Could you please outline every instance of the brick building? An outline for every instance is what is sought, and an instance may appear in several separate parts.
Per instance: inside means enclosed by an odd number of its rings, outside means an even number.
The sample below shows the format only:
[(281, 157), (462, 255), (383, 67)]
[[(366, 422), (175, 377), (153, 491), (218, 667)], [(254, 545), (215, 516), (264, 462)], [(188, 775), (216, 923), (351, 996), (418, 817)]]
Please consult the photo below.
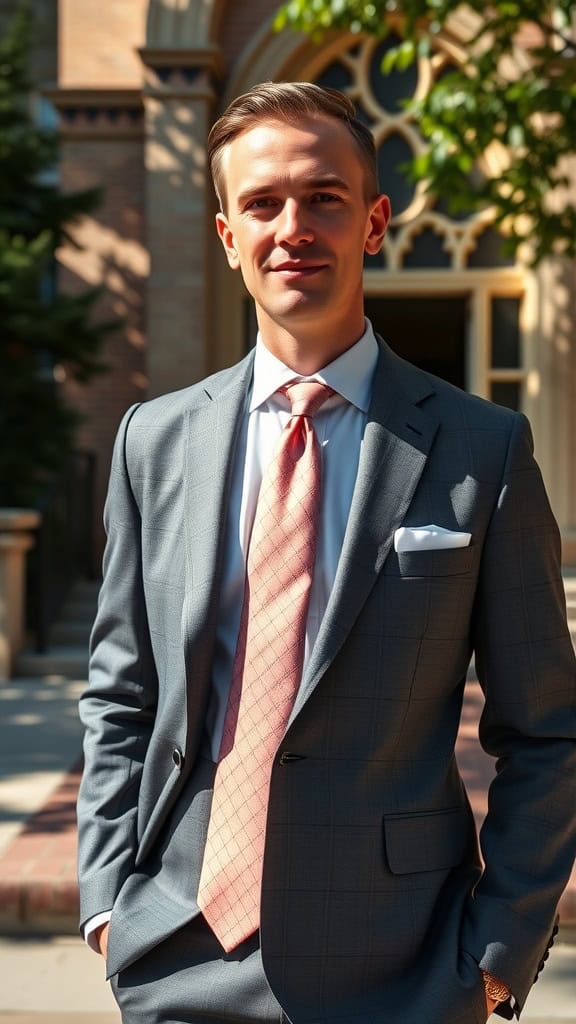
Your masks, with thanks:
[[(87, 416), (80, 443), (98, 453), (98, 524), (113, 437), (127, 404), (187, 384), (239, 358), (254, 341), (254, 316), (239, 275), (229, 272), (212, 224), (215, 205), (206, 165), (205, 140), (212, 121), (232, 97), (261, 80), (304, 79), (349, 91), (374, 132), (379, 152), (382, 189), (391, 195), (395, 217), (382, 254), (367, 261), (365, 276), (368, 312), (378, 329), (402, 355), (474, 392), (526, 412), (533, 425), (538, 456), (562, 532), (565, 563), (576, 564), (576, 284), (573, 264), (549, 259), (534, 272), (526, 262), (507, 263), (488, 219), (481, 215), (455, 219), (406, 180), (397, 167), (423, 144), (401, 107), (402, 98), (424, 90), (445, 65), (458, 60), (473, 29), (466, 15), (455, 19), (429, 59), (384, 79), (378, 71), (385, 43), (337, 34), (319, 46), (294, 33), (273, 33), (272, 22), (277, 3), (266, 0), (120, 0), (105, 6), (86, 0), (36, 0), (42, 30), (36, 60), (43, 98), (40, 111), (56, 110), (62, 137), (60, 175), (63, 187), (105, 186), (103, 207), (76, 230), (83, 249), (61, 252), (62, 272), (68, 289), (105, 282), (106, 309), (126, 319), (125, 331), (111, 339), (106, 357), (112, 371), (84, 391), (69, 389)], [(0, 15), (15, 4), (0, 0)], [(576, 162), (571, 172), (576, 192)]]

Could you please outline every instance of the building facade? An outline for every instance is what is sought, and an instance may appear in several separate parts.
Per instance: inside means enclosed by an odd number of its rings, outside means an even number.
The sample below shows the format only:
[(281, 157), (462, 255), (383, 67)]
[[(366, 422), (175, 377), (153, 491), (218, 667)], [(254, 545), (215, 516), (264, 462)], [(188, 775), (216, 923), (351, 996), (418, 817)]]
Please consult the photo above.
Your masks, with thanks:
[[(81, 249), (66, 249), (59, 255), (65, 287), (72, 289), (103, 282), (107, 290), (102, 312), (122, 317), (125, 327), (110, 340), (105, 358), (112, 370), (85, 390), (68, 385), (70, 397), (86, 414), (80, 443), (99, 454), (97, 520), (99, 524), (112, 443), (120, 417), (130, 403), (186, 385), (240, 358), (255, 341), (254, 312), (239, 275), (229, 271), (213, 226), (216, 207), (206, 163), (206, 136), (213, 121), (234, 96), (260, 81), (299, 79), (335, 86), (348, 93), (375, 134), (383, 190), (391, 195), (394, 217), (382, 253), (366, 262), (367, 312), (382, 335), (405, 357), (473, 392), (525, 412), (533, 425), (537, 454), (561, 530), (565, 564), (576, 565), (576, 277), (574, 264), (550, 258), (533, 271), (528, 260), (508, 261), (486, 214), (455, 218), (408, 180), (398, 167), (424, 144), (401, 106), (404, 97), (424, 94), (434, 77), (461, 58), (475, 25), (465, 16), (455, 18), (430, 55), (411, 68), (384, 78), (379, 69), (387, 43), (338, 33), (319, 45), (293, 32), (274, 33), (272, 23), (277, 4), (264, 0), (120, 0), (105, 7), (82, 0), (41, 0), (51, 26), (43, 49), (41, 109), (56, 110), (62, 139), (60, 178), (65, 189), (102, 184), (105, 198), (100, 210), (75, 230)], [(576, 160), (572, 163), (573, 188), (576, 193)]]

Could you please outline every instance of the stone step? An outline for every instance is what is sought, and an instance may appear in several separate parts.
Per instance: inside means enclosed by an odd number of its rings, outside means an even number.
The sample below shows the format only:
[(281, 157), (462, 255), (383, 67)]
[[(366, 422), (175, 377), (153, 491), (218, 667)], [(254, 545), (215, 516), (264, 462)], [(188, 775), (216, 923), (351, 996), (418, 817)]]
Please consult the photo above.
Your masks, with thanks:
[(80, 580), (74, 584), (72, 593), (79, 598), (89, 598), (96, 601), (98, 596), (101, 585), (101, 580)]
[(61, 647), (66, 646), (71, 646), (75, 647), (88, 644), (92, 626), (92, 621), (72, 621), (68, 620), (59, 622), (51, 629), (50, 634), (51, 644)]
[(15, 676), (22, 677), (61, 676), (65, 678), (86, 679), (88, 671), (88, 652), (87, 643), (75, 646), (65, 645), (55, 645), (44, 653), (25, 651), (17, 658)]
[(93, 621), (97, 608), (98, 596), (100, 588), (100, 581), (78, 581), (68, 595), (60, 612), (59, 622)]
[(48, 650), (42, 654), (38, 653), (29, 646), (17, 658), (14, 674), (18, 677), (28, 676), (59, 675), (68, 678), (83, 678), (87, 677), (88, 647), (90, 635), (97, 609), (97, 604), (100, 582), (79, 581), (74, 586), (63, 606), (57, 621), (50, 630)]
[(59, 618), (59, 622), (87, 622), (92, 623), (96, 614), (97, 604), (95, 600), (89, 598), (87, 599), (68, 599), (61, 610)]

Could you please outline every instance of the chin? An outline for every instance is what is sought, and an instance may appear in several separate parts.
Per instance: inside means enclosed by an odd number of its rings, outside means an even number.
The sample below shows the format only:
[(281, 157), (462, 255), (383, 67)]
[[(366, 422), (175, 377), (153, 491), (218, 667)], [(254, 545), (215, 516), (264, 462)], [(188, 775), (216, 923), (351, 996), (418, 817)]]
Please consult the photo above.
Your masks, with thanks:
[(274, 319), (278, 318), (279, 320), (287, 316), (297, 318), (300, 316), (307, 317), (312, 314), (318, 316), (331, 308), (331, 302), (324, 296), (302, 292), (297, 292), (285, 297), (284, 301), (279, 301), (271, 312)]

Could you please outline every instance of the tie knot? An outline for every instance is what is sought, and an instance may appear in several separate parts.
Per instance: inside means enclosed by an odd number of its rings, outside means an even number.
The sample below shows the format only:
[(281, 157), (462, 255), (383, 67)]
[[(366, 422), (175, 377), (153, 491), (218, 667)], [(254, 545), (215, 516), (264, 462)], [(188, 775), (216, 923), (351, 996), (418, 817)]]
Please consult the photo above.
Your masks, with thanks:
[(292, 416), (314, 417), (325, 401), (334, 394), (334, 390), (319, 381), (302, 381), (289, 384), (280, 389), (288, 398), (291, 404), (291, 412)]

